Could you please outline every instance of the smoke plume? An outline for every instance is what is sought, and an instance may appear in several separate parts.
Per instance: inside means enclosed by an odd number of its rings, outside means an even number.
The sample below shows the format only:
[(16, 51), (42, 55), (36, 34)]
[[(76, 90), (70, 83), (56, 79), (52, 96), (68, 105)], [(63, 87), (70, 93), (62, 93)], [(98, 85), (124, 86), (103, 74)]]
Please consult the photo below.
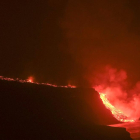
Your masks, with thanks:
[(126, 71), (122, 70), (118, 70), (107, 65), (102, 73), (97, 73), (95, 79), (95, 83), (94, 87), (97, 92), (106, 94), (107, 99), (111, 102), (111, 104), (121, 111), (130, 119), (138, 120), (140, 116), (140, 107), (139, 109), (140, 103), (140, 82), (138, 82), (133, 86), (129, 83), (127, 79), (127, 75)]

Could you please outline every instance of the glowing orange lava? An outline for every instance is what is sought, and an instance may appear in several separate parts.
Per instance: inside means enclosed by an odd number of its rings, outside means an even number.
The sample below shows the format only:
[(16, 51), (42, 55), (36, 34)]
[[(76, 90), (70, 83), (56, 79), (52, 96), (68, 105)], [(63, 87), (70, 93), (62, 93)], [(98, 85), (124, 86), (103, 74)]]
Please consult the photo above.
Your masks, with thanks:
[(43, 85), (55, 87), (69, 88), (76, 88), (76, 86), (68, 84), (69, 85), (64, 86), (58, 85), (47, 83), (38, 83), (33, 81), (33, 77), (28, 77), (28, 79), (27, 80), (23, 80), (18, 78), (14, 79), (13, 78), (9, 78), (1, 76), (0, 75), (0, 80), (11, 81), (16, 81), (22, 83), (30, 83), (34, 84)]
[(28, 77), (27, 82), (33, 83), (33, 77)]
[(106, 107), (108, 109), (112, 112), (113, 116), (118, 120), (122, 122), (135, 122), (135, 120), (133, 119), (128, 119), (127, 115), (126, 115), (120, 110), (116, 108), (114, 108), (116, 107), (112, 105), (109, 101), (106, 96), (107, 95), (103, 93), (99, 93), (100, 95), (100, 97), (103, 102), (103, 103)]

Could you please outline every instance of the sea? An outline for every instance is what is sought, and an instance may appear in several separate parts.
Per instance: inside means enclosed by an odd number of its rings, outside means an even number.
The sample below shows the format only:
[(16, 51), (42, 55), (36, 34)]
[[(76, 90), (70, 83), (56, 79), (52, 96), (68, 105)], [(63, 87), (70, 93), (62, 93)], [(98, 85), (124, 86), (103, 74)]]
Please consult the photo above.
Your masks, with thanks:
[(134, 140), (140, 140), (140, 121), (136, 121), (138, 122), (128, 123), (123, 123), (110, 125), (108, 126), (115, 127), (121, 127), (126, 128), (126, 132), (127, 130), (130, 134), (130, 137)]

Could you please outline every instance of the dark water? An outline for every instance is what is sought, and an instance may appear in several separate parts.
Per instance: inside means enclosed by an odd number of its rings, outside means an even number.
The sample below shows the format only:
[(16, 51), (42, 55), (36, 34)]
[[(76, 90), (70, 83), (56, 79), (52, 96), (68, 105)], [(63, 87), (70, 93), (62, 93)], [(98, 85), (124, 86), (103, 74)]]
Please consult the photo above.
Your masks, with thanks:
[(138, 122), (130, 123), (125, 123), (110, 125), (112, 127), (123, 127), (127, 129), (125, 130), (129, 132), (132, 139), (135, 140), (140, 140), (140, 121), (136, 121)]

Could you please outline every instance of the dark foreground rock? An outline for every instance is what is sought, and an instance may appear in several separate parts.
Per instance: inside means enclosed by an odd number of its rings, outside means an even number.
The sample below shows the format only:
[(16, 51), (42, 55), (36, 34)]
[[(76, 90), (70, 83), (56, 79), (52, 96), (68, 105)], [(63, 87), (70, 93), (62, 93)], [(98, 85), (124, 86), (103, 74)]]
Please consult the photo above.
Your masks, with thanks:
[(131, 140), (128, 132), (123, 128), (112, 128), (107, 126), (103, 126), (103, 124), (108, 124), (119, 123), (104, 106), (101, 101), (98, 94), (92, 89), (74, 89), (54, 88), (41, 85), (36, 85), (28, 83), (24, 84), (14, 82), (0, 81), (0, 140), (54, 140)]

